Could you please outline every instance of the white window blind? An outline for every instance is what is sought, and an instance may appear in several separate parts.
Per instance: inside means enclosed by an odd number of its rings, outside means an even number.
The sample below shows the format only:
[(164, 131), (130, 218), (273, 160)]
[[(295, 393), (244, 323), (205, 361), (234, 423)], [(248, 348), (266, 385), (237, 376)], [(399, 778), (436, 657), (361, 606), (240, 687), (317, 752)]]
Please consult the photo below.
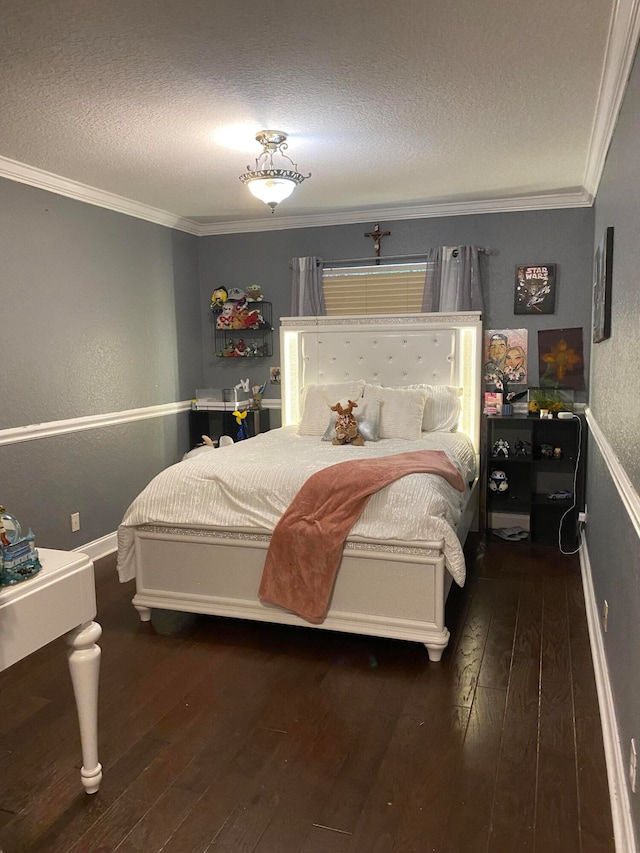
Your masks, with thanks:
[(376, 314), (388, 314), (413, 313), (421, 311), (426, 272), (426, 262), (324, 269), (323, 284), (327, 315)]

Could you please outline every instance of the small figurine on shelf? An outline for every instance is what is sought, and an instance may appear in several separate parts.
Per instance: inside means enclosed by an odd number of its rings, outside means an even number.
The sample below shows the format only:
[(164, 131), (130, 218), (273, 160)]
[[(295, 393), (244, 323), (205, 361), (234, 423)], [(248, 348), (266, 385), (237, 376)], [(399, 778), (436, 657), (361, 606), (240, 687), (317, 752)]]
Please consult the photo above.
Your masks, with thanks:
[(514, 447), (515, 455), (519, 457), (525, 457), (530, 455), (531, 451), (531, 443), (527, 441), (519, 439), (516, 443)]
[(509, 456), (509, 443), (504, 439), (498, 439), (493, 445), (492, 452), (492, 456), (497, 457), (502, 456), (506, 458)]
[(549, 459), (553, 457), (553, 453), (554, 449), (552, 445), (546, 444), (540, 444), (540, 456), (543, 458)]
[(505, 472), (501, 470), (495, 470), (491, 472), (489, 479), (489, 489), (493, 492), (500, 495), (505, 495), (509, 488), (508, 478)]
[(252, 386), (252, 397), (251, 410), (260, 410), (262, 407), (262, 398), (264, 390), (266, 386), (266, 382), (260, 385), (256, 385)]

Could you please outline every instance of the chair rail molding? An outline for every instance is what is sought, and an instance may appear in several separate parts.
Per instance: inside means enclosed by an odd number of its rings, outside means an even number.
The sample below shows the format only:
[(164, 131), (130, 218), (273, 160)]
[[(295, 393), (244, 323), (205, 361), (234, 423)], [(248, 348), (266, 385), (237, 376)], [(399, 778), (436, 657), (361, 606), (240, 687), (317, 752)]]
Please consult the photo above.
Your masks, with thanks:
[(191, 401), (182, 401), (147, 407), (102, 414), (85, 416), (0, 430), (0, 446), (51, 437), (90, 429), (101, 428), (126, 423), (173, 415), (191, 409)]
[(640, 538), (640, 497), (637, 491), (606, 437), (599, 426), (591, 409), (587, 406), (585, 413), (590, 434), (596, 442), (618, 492), (634, 527), (636, 533)]

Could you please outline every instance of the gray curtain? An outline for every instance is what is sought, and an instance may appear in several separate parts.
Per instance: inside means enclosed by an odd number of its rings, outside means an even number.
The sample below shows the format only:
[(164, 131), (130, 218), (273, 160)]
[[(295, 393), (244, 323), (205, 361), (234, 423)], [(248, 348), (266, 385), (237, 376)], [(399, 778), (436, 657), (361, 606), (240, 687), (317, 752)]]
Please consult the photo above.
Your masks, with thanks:
[(318, 316), (327, 314), (324, 296), (322, 276), (323, 264), (321, 259), (314, 257), (292, 258), (291, 266), (292, 270), (292, 299), (291, 316)]
[(427, 257), (427, 268), (422, 307), (423, 312), (484, 311), (479, 258), (479, 250), (477, 246), (464, 246), (450, 247), (444, 246), (429, 250)]

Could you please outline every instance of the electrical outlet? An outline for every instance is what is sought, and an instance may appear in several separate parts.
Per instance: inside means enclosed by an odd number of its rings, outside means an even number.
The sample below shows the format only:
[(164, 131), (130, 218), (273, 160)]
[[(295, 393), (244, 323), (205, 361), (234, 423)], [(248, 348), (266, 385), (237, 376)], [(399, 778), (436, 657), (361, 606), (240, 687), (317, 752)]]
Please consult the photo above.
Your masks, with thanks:
[(71, 513), (71, 528), (72, 532), (76, 532), (80, 530), (80, 516), (79, 512)]
[(578, 515), (578, 521), (582, 523), (582, 524), (586, 524), (587, 520), (587, 516), (586, 507), (584, 512), (579, 512)]
[(636, 743), (633, 737), (631, 741), (629, 767), (629, 780), (631, 789), (633, 793), (636, 793), (637, 787), (637, 756)]
[(604, 600), (603, 609), (603, 629), (606, 634), (608, 627), (608, 620), (609, 606), (607, 600)]

